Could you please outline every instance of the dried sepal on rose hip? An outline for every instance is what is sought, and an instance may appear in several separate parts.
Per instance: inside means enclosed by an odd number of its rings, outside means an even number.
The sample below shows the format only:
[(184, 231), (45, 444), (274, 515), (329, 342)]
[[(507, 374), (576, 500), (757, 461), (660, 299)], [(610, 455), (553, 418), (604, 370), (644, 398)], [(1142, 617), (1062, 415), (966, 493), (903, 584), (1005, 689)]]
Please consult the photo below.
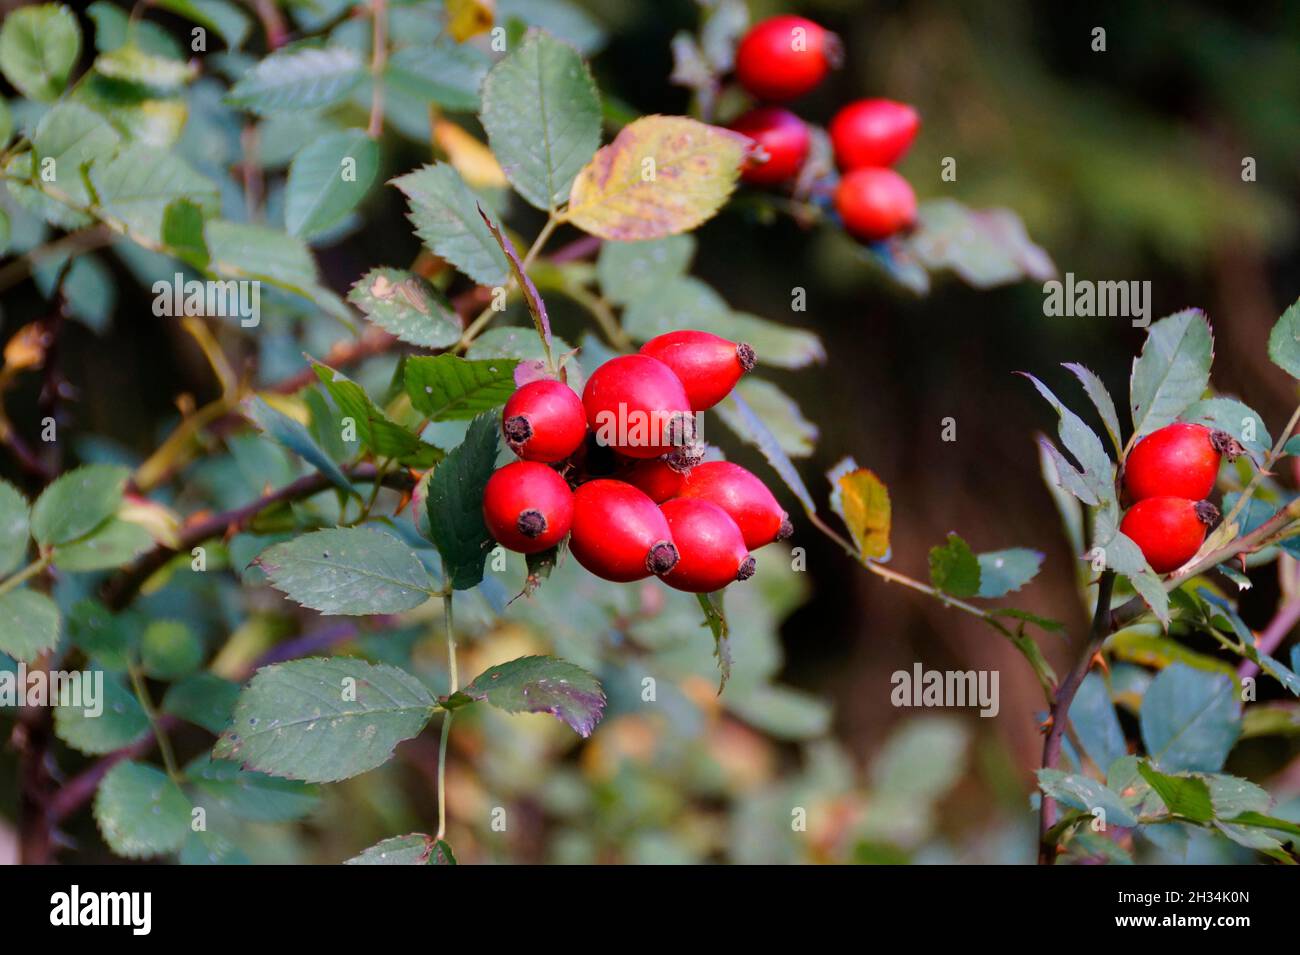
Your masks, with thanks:
[(831, 69), (839, 66), (842, 59), (842, 47), (837, 36), (809, 19), (791, 15), (778, 15), (760, 22), (748, 30), (738, 45), (735, 58), (735, 75), (745, 90), (760, 99), (779, 102), (794, 99), (810, 91), (820, 83)]
[(734, 581), (748, 579), (755, 571), (755, 560), (749, 554), (739, 527), (723, 509), (706, 501), (679, 497), (665, 502), (659, 506), (667, 521), (679, 558), (674, 568), (663, 576), (664, 582), (676, 589), (689, 592), (702, 593), (717, 591)]
[(1141, 439), (1128, 454), (1124, 466), (1123, 484), (1129, 500), (1136, 501), (1158, 496), (1169, 496), (1197, 500), (1207, 497), (1214, 489), (1222, 457), (1227, 456), (1231, 461), (1246, 451), (1229, 433), (1197, 424), (1175, 423), (1154, 431)]
[(1121, 521), (1120, 530), (1136, 544), (1154, 571), (1159, 574), (1169, 573), (1182, 566), (1195, 555), (1204, 541), (1208, 528), (1219, 522), (1219, 511), (1212, 503), (1171, 496), (1157, 496), (1143, 499), (1132, 506)]
[(835, 207), (846, 230), (855, 237), (864, 241), (880, 241), (910, 227), (915, 223), (917, 207), (915, 194), (907, 180), (891, 169), (864, 167), (849, 171), (841, 180), (834, 194)]
[(613, 448), (628, 457), (641, 459), (659, 457), (691, 439), (695, 431), (691, 405), (682, 382), (669, 366), (649, 355), (635, 354), (615, 357), (598, 367), (588, 379), (582, 397), (588, 425), (601, 446)]
[(502, 430), (507, 443), (513, 452), (524, 460), (548, 463), (558, 462), (572, 455), (581, 445), (586, 435), (586, 418), (581, 399), (566, 383), (552, 379), (540, 379), (525, 384), (514, 392), (503, 408)]
[(744, 375), (755, 367), (757, 359), (754, 349), (746, 343), (736, 343), (708, 332), (693, 330), (679, 330), (654, 337), (643, 344), (639, 353), (655, 358), (669, 367), (683, 384), (692, 410), (703, 411), (714, 406), (729, 394)]
[(805, 123), (789, 110), (775, 106), (764, 106), (749, 111), (734, 121), (730, 128), (755, 141), (756, 147), (747, 158), (741, 172), (742, 180), (753, 185), (774, 186), (795, 178), (802, 168), (810, 150), (811, 136)]
[(508, 464), (494, 472), (487, 482), (483, 502), (485, 524), (492, 537), (507, 549), (525, 554), (540, 553), (558, 544), (570, 530), (574, 512), (573, 494), (565, 480), (551, 468), (539, 462), (519, 461)]
[(836, 161), (840, 168), (845, 171), (865, 167), (890, 167), (904, 155), (914, 140), (920, 127), (920, 118), (914, 107), (886, 99), (864, 99), (849, 104), (841, 109), (833, 118), (828, 129)]
[(620, 480), (598, 479), (582, 484), (574, 494), (574, 510), (569, 547), (578, 563), (597, 577), (614, 582), (631, 582), (670, 572), (679, 559), (666, 518), (654, 501), (639, 489)]

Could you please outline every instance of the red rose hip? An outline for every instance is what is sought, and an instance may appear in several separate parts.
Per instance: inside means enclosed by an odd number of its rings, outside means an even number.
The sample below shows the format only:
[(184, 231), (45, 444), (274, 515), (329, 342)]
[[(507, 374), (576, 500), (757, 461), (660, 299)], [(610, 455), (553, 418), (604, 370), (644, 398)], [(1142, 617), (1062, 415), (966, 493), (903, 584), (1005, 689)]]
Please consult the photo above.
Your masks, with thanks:
[(667, 364), (647, 355), (634, 354), (615, 357), (597, 368), (588, 379), (582, 398), (588, 424), (601, 446), (614, 448), (626, 456), (639, 459), (659, 457), (681, 444), (687, 443), (694, 437), (694, 421), (690, 402), (682, 382)]
[(768, 158), (761, 161), (753, 156), (747, 160), (741, 172), (741, 178), (746, 182), (758, 185), (776, 185), (794, 178), (803, 166), (810, 149), (810, 136), (807, 126), (795, 114), (781, 107), (767, 106), (749, 111), (735, 121), (731, 128), (755, 141)]
[(915, 138), (920, 125), (919, 115), (911, 106), (885, 99), (867, 99), (854, 102), (841, 109), (830, 122), (829, 131), (836, 160), (841, 169), (850, 170), (865, 167), (886, 167), (892, 165), (905, 154)]
[(674, 465), (670, 460), (671, 455), (659, 458), (640, 460), (633, 463), (618, 474), (619, 478), (642, 492), (657, 504), (676, 496), (681, 489), (685, 476), (685, 471)]
[(636, 487), (618, 480), (598, 479), (581, 485), (574, 494), (574, 513), (569, 547), (575, 558), (588, 571), (604, 579), (617, 582), (630, 582), (670, 571), (679, 560), (665, 516), (651, 499)]
[(848, 172), (841, 180), (835, 192), (835, 205), (847, 231), (860, 240), (875, 241), (884, 239), (912, 225), (916, 216), (916, 198), (911, 186), (902, 176), (890, 169), (865, 167)]
[(1200, 500), (1208, 496), (1214, 487), (1223, 454), (1227, 454), (1230, 460), (1244, 452), (1241, 446), (1227, 433), (1196, 424), (1175, 423), (1155, 431), (1141, 439), (1127, 455), (1124, 471), (1124, 485), (1130, 499), (1136, 501), (1157, 496), (1169, 496)]
[(740, 528), (747, 549), (754, 550), (790, 535), (793, 530), (787, 515), (765, 484), (745, 468), (727, 461), (709, 461), (696, 466), (683, 482), (678, 497), (703, 500), (721, 507)]
[(692, 410), (702, 411), (714, 406), (729, 394), (743, 375), (756, 365), (756, 356), (753, 348), (745, 343), (738, 344), (707, 332), (692, 330), (679, 330), (654, 337), (641, 346), (640, 353), (654, 358), (666, 364), (682, 383)]
[(748, 553), (739, 527), (723, 509), (706, 501), (689, 498), (674, 498), (659, 506), (666, 518), (679, 558), (674, 568), (662, 576), (665, 583), (676, 589), (689, 592), (702, 593), (720, 590), (732, 581), (748, 579), (754, 573), (755, 561)]
[(567, 384), (553, 379), (539, 379), (526, 384), (514, 392), (503, 409), (503, 431), (507, 442), (513, 451), (524, 460), (550, 463), (565, 459), (578, 449), (586, 434), (586, 419), (581, 399)]
[(573, 520), (574, 507), (573, 494), (564, 479), (547, 465), (535, 462), (517, 461), (498, 469), (488, 480), (484, 494), (483, 509), (486, 526), (494, 539), (508, 549), (525, 554), (538, 553), (557, 545), (569, 531)]
[(736, 76), (742, 86), (753, 95), (761, 99), (780, 102), (796, 98), (810, 91), (819, 84), (831, 68), (838, 66), (842, 55), (840, 43), (836, 36), (810, 20), (792, 15), (783, 15), (770, 18), (755, 25), (744, 35), (737, 48), (735, 62)]
[(1129, 509), (1121, 522), (1120, 530), (1137, 545), (1154, 571), (1160, 574), (1168, 573), (1182, 566), (1197, 552), (1205, 538), (1208, 527), (1219, 521), (1218, 509), (1207, 501), (1194, 501), (1179, 497), (1159, 496), (1142, 499)]

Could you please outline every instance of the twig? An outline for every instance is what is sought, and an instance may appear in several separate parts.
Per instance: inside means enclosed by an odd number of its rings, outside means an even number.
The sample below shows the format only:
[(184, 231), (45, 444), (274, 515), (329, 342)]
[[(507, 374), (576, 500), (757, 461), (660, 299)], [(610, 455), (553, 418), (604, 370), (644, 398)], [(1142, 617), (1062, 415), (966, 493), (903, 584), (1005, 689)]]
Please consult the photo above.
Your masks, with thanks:
[[(1098, 584), (1097, 601), (1087, 644), (1072, 670), (1057, 688), (1050, 710), (1050, 717), (1043, 749), (1042, 768), (1053, 769), (1058, 765), (1064, 732), (1069, 720), (1069, 709), (1080, 685), (1090, 669), (1094, 655), (1098, 652), (1111, 631), (1113, 624), (1110, 605), (1115, 577), (1114, 571), (1104, 571)], [(1052, 864), (1055, 847), (1049, 836), (1056, 823), (1056, 801), (1043, 792), (1041, 800), (1039, 864)]]
[[(454, 713), (450, 708), (444, 711), (440, 735), (437, 777), (438, 827), (436, 838), (443, 839), (446, 834), (446, 794), (445, 775), (448, 741)], [(449, 664), (449, 695), (458, 691), (458, 674), (453, 616), (453, 589), (449, 577), (443, 590), (444, 622)]]
[[(132, 601), (145, 581), (178, 554), (187, 552), (207, 540), (243, 529), (260, 513), (272, 505), (306, 498), (334, 486), (324, 474), (313, 473), (264, 495), (244, 506), (210, 516), (185, 527), (181, 531), (175, 547), (159, 544), (106, 582), (102, 594), (105, 605), (113, 611), (121, 610)], [(374, 464), (364, 463), (344, 470), (352, 480), (363, 482), (374, 480), (378, 471)], [(388, 486), (404, 490), (414, 485), (414, 479), (405, 470), (385, 475), (382, 479)]]
[(372, 139), (377, 139), (382, 135), (384, 115), (383, 73), (385, 69), (387, 56), (387, 21), (386, 0), (371, 0), (372, 28), (372, 52), (371, 73), (372, 95), (367, 134)]

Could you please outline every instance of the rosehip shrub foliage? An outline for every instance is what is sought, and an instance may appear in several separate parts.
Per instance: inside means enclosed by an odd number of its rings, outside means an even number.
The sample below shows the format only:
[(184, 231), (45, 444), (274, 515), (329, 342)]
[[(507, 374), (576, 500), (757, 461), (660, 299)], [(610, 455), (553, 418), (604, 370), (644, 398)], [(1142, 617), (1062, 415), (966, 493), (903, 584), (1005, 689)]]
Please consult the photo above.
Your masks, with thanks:
[[(1008, 210), (970, 210), (949, 196), (921, 201), (893, 169), (922, 129), (915, 108), (876, 97), (844, 105), (837, 117), (806, 115), (800, 100), (846, 57), (839, 39), (813, 22), (787, 15), (753, 25), (737, 0), (701, 4), (699, 31), (674, 37), (672, 81), (691, 90), (690, 116), (637, 115), (602, 97), (587, 62), (604, 44), (600, 25), (566, 0), (257, 4), (156, 0), (143, 13), (100, 0), (82, 18), (60, 3), (19, 7), (0, 25), (0, 70), (12, 91), (0, 104), (2, 285), (32, 280), (49, 314), (6, 333), (0, 395), (44, 375), (38, 420), (0, 419), (0, 439), (21, 477), (0, 484), (0, 663), (6, 671), (86, 669), (105, 676), (103, 715), (68, 706), (7, 708), (20, 756), (22, 858), (52, 860), (88, 805), (106, 845), (119, 856), (201, 863), (277, 857), (278, 831), (307, 816), (346, 828), (328, 784), (342, 782), (365, 805), (393, 805), (372, 770), (398, 757), (427, 775), (437, 827), (412, 834), (408, 812), (375, 810), (385, 827), (352, 862), (439, 864), (492, 856), (488, 806), (530, 793), (559, 832), (560, 858), (596, 859), (621, 840), (641, 859), (674, 860), (685, 850), (643, 834), (672, 825), (678, 791), (711, 798), (767, 760), (764, 736), (806, 744), (806, 769), (748, 795), (736, 815), (770, 849), (788, 840), (791, 794), (828, 789), (850, 816), (870, 802), (850, 857), (887, 859), (892, 819), (916, 830), (955, 780), (965, 731), (943, 719), (904, 728), (862, 784), (824, 739), (829, 717), (822, 702), (777, 683), (779, 622), (804, 599), (799, 536), (824, 533), (867, 571), (977, 616), (1026, 656), (1049, 707), (1040, 777), (1043, 859), (1127, 859), (1135, 832), (1162, 846), (1202, 830), (1282, 860), (1298, 828), (1272, 816), (1266, 791), (1221, 771), (1235, 740), (1271, 725), (1241, 705), (1260, 673), (1297, 693), (1300, 681), (1238, 618), (1231, 596), (1249, 568), (1291, 551), (1298, 509), (1271, 470), (1292, 445), (1293, 418), (1275, 442), (1249, 408), (1209, 390), (1210, 326), (1193, 310), (1156, 322), (1133, 374), (1129, 439), (1100, 380), (1073, 365), (1115, 451), (1034, 378), (1060, 416), (1060, 447), (1042, 441), (1043, 472), (1063, 513), (1095, 623), (1077, 667), (1058, 678), (1036, 643), (1057, 621), (984, 602), (1022, 589), (1043, 560), (1025, 547), (977, 554), (955, 533), (930, 552), (928, 583), (890, 568), (891, 502), (883, 481), (848, 457), (830, 472), (825, 506), (791, 460), (809, 455), (818, 431), (765, 370), (801, 370), (827, 357), (813, 332), (733, 309), (690, 271), (695, 229), (716, 215), (789, 215), (802, 227), (834, 230), (885, 276), (919, 294), (946, 271), (979, 288), (1052, 275), (1052, 264)], [(107, 335), (118, 293), (115, 273), (137, 280), (210, 368), (220, 392), (204, 405), (185, 395), (156, 448), (143, 457), (78, 431), (77, 384), (60, 378), (57, 341), (70, 320)], [(364, 226), (385, 193), (404, 203), (421, 250), (410, 263), (362, 263), (344, 294), (321, 272), (320, 257)], [(649, 753), (638, 711), (648, 698), (680, 727), (687, 751)], [(1300, 308), (1281, 321), (1269, 353), (1289, 374), (1300, 375)], [(546, 300), (565, 299), (591, 321), (568, 342), (553, 332)], [(727, 461), (712, 428), (767, 461), (763, 475)], [(665, 423), (637, 439), (601, 428), (633, 413)], [(593, 730), (581, 756), (590, 795), (559, 757)], [(922, 784), (891, 785), (917, 758), (935, 762)], [(256, 283), (256, 314), (234, 308), (239, 282)], [(1141, 738), (1128, 740), (1116, 706), (1136, 714)], [(1223, 653), (1189, 649), (1188, 635), (1209, 634)]]

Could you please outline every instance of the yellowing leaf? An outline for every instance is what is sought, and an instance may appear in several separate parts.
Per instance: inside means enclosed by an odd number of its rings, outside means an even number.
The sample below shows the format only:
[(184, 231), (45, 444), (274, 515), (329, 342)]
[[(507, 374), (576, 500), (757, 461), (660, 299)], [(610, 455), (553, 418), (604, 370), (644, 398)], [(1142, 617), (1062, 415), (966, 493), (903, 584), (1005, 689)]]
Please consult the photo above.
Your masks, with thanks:
[(580, 171), (572, 186), (566, 218), (569, 222), (594, 235), (613, 241), (649, 240), (691, 230), (715, 214), (734, 189), (741, 164), (750, 141), (740, 134), (683, 117), (657, 115), (644, 117), (629, 124)]
[(45, 333), (39, 323), (31, 323), (22, 327), (6, 344), (3, 351), (4, 365), (15, 372), (31, 368), (39, 368), (43, 363), (45, 355)]
[(461, 43), (492, 28), (495, 14), (495, 0), (447, 0), (446, 7), (448, 18), (448, 32), (457, 43)]
[(832, 507), (844, 521), (864, 560), (878, 560), (887, 558), (890, 550), (891, 506), (887, 488), (881, 480), (869, 469), (857, 467), (851, 459), (847, 459), (829, 473), (833, 486)]
[(458, 125), (445, 119), (437, 119), (433, 129), (433, 138), (436, 146), (445, 153), (450, 163), (472, 188), (504, 187), (508, 185), (507, 179), (497, 160), (488, 147), (475, 138)]

